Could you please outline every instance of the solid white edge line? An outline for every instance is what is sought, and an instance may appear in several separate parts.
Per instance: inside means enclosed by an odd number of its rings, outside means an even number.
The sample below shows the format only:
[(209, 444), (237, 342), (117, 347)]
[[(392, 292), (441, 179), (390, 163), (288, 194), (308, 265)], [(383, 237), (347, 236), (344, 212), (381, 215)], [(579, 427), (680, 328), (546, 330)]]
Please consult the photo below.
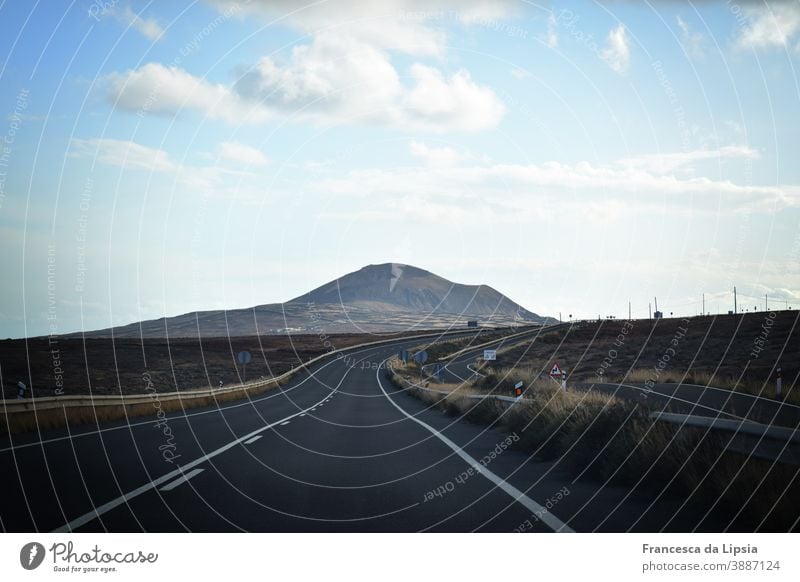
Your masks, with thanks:
[(170, 491), (194, 477), (198, 475), (204, 471), (204, 469), (196, 468), (171, 482), (164, 486), (160, 488), (160, 491), (166, 492)]
[(477, 375), (481, 377), (486, 377), (485, 375), (479, 372), (473, 368), (471, 364), (468, 364), (467, 367), (468, 370)]
[[(52, 531), (52, 533), (70, 533), (115, 508), (169, 481), (202, 463), (215, 457), (263, 432), (289, 420), (309, 409), (305, 409), (256, 430), (178, 468), (113, 500), (106, 503)], [(330, 398), (332, 392), (324, 398), (313, 406)]]
[(429, 425), (408, 413), (393, 400), (385, 390), (380, 379), (380, 367), (376, 372), (376, 379), (381, 390), (391, 404), (407, 417), (425, 428), (449, 447), (479, 473), (498, 487), (534, 514), (555, 532), (576, 533), (570, 527), (560, 520), (548, 510), (536, 502), (521, 491), (498, 476), (482, 465), (451, 440)]

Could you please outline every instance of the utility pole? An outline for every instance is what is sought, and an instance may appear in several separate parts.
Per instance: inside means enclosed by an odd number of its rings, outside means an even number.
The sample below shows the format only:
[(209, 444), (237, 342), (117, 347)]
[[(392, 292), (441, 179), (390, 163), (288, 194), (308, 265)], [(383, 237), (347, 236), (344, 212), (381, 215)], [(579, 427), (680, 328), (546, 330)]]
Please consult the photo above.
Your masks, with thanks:
[(765, 294), (765, 311), (769, 311), (768, 306), (768, 294)]
[(560, 311), (559, 314), (559, 322), (562, 322), (562, 315)]
[(628, 320), (630, 321), (632, 320), (631, 313), (631, 303), (629, 300), (629, 316)]
[(734, 314), (738, 314), (737, 297), (737, 293), (735, 285), (733, 289), (734, 293)]
[(705, 304), (705, 296), (703, 292), (702, 297), (702, 315), (704, 316), (706, 315)]
[(649, 319), (652, 319), (652, 304), (650, 303), (648, 303)]
[(655, 309), (656, 312), (658, 312), (657, 297), (654, 297)]

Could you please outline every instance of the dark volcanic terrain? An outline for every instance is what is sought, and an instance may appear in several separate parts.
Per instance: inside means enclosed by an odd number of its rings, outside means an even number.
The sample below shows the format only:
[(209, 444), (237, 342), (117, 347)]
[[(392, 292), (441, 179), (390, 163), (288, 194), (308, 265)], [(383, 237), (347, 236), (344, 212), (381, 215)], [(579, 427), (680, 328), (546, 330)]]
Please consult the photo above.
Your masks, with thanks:
[(321, 286), (310, 292), (285, 303), (260, 305), (251, 308), (197, 312), (85, 333), (86, 337), (103, 338), (177, 338), (256, 336), (281, 334), (328, 333), (379, 333), (462, 327), (470, 320), (477, 320), (484, 326), (504, 326), (555, 321), (530, 312), (489, 286), (454, 283), (420, 268), (394, 263), (368, 266)]
[(663, 383), (692, 383), (734, 389), (766, 396), (774, 396), (777, 368), (782, 370), (784, 392), (792, 401), (799, 398), (791, 389), (800, 377), (800, 311), (779, 311), (750, 313), (738, 315), (698, 316), (687, 319), (671, 318), (656, 320), (608, 320), (580, 324), (572, 329), (545, 335), (533, 342), (518, 346), (498, 355), (497, 367), (531, 364), (545, 371), (554, 360), (569, 372), (570, 380), (578, 382), (613, 381), (645, 382), (649, 379)]
[(145, 386), (143, 376), (146, 371), (159, 393), (219, 386), (221, 380), (225, 386), (241, 382), (242, 366), (237, 366), (236, 355), (244, 349), (252, 353), (252, 360), (246, 367), (246, 380), (276, 376), (330, 350), (383, 339), (372, 334), (349, 334), (327, 335), (312, 335), (190, 339), (186, 338), (105, 339), (101, 338), (59, 338), (52, 344), (45, 338), (37, 338), (0, 341), (0, 370), (2, 374), (3, 394), (4, 398), (16, 398), (16, 381), (22, 381), (33, 390), (28, 395), (43, 397), (57, 395), (58, 380), (56, 376), (60, 375), (64, 394), (120, 394), (143, 393)]

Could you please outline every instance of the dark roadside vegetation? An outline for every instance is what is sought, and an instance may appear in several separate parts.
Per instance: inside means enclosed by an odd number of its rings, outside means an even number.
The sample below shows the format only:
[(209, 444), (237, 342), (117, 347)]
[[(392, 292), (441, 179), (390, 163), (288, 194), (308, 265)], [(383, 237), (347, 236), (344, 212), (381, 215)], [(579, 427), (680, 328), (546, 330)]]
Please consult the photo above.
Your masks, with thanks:
[(287, 336), (283, 335), (218, 338), (129, 339), (86, 339), (57, 337), (52, 344), (47, 337), (0, 341), (0, 363), (4, 398), (16, 398), (18, 381), (23, 381), (29, 388), (28, 397), (54, 396), (60, 380), (64, 394), (105, 395), (134, 394), (145, 392), (144, 375), (146, 371), (160, 393), (173, 391), (217, 387), (221, 380), (225, 386), (241, 383), (242, 367), (237, 364), (236, 357), (240, 351), (250, 351), (253, 359), (246, 367), (246, 381), (277, 376), (334, 348), (341, 348), (382, 339), (382, 336), (370, 334), (336, 334), (322, 337), (312, 334)]
[[(763, 459), (737, 451), (735, 434), (657, 422), (650, 417), (652, 410), (637, 402), (594, 391), (574, 390), (561, 391), (554, 382), (540, 377), (544, 367), (554, 356), (570, 363), (569, 355), (593, 351), (588, 365), (565, 365), (573, 375), (576, 370), (591, 377), (617, 336), (623, 322), (588, 323), (584, 328), (540, 336), (534, 344), (526, 343), (498, 356), (498, 361), (483, 370), (486, 376), (473, 383), (441, 385), (431, 381), (431, 389), (442, 389), (445, 394), (409, 388), (402, 377), (415, 378), (419, 375), (413, 363), (404, 366), (398, 363), (389, 373), (394, 383), (449, 414), (521, 435), (516, 447), (578, 478), (627, 487), (654, 500), (664, 497), (686, 501), (682, 510), (690, 513), (698, 531), (797, 531), (800, 527), (800, 467)], [(676, 322), (663, 320), (656, 325), (637, 321), (638, 335), (626, 341), (630, 349), (638, 342), (638, 349), (655, 364), (677, 328)], [(709, 347), (723, 342), (712, 338), (711, 334), (698, 342), (696, 329), (714, 329), (707, 321), (702, 327), (690, 320), (685, 344), (706, 350), (701, 362), (707, 366), (716, 359)], [(477, 400), (468, 397), (477, 394), (513, 395), (513, 383), (519, 380), (526, 382), (525, 401), (513, 404), (491, 399)], [(783, 337), (783, 343), (796, 342), (793, 312), (791, 321), (786, 316), (770, 337)], [(743, 349), (742, 342), (728, 340), (732, 351)], [(734, 360), (723, 356), (722, 362), (735, 371)], [(594, 340), (604, 347), (586, 348)], [(651, 350), (642, 345), (651, 342), (658, 346)], [(759, 365), (755, 371), (765, 372), (768, 366)], [(764, 350), (771, 358), (776, 352)]]
[[(27, 396), (55, 396), (59, 387), (63, 387), (63, 394), (104, 395), (139, 394), (145, 390), (145, 371), (160, 393), (184, 390), (218, 387), (221, 380), (224, 386), (241, 383), (242, 367), (237, 364), (236, 355), (242, 351), (250, 351), (253, 360), (246, 366), (246, 381), (278, 376), (301, 364), (328, 351), (380, 340), (429, 333), (421, 329), (392, 335), (369, 334), (314, 334), (197, 338), (144, 339), (55, 337), (52, 342), (46, 337), (0, 341), (0, 372), (2, 378), (4, 398), (16, 398), (18, 381), (24, 382), (28, 388)], [(508, 333), (484, 327), (471, 342), (476, 343)], [(433, 344), (428, 350), (435, 350), (439, 347)], [(467, 339), (457, 345), (466, 346)]]
[[(659, 383), (683, 383), (707, 385), (774, 398), (778, 367), (782, 370), (784, 399), (800, 404), (800, 393), (796, 390), (800, 368), (800, 311), (778, 311), (729, 315), (653, 320), (606, 320), (576, 324), (573, 328), (547, 334), (498, 353), (497, 368), (522, 365), (537, 368), (546, 373), (549, 364), (557, 360), (568, 373), (570, 382), (615, 382), (644, 383), (651, 379)], [(666, 353), (667, 361), (655, 372)]]
[[(143, 376), (146, 371), (160, 392), (216, 387), (221, 380), (224, 385), (240, 382), (242, 369), (235, 360), (239, 351), (250, 351), (253, 359), (246, 367), (246, 376), (249, 380), (280, 375), (300, 363), (327, 351), (319, 337), (315, 335), (289, 337), (281, 336), (188, 339), (92, 339), (60, 338), (52, 344), (45, 338), (0, 341), (0, 360), (5, 398), (16, 398), (16, 382), (22, 380), (30, 388), (29, 396), (56, 396), (57, 375), (61, 376), (64, 394), (91, 394), (98, 395), (143, 393), (145, 386)], [(337, 347), (345, 347), (367, 341), (370, 335), (331, 336), (330, 341)]]

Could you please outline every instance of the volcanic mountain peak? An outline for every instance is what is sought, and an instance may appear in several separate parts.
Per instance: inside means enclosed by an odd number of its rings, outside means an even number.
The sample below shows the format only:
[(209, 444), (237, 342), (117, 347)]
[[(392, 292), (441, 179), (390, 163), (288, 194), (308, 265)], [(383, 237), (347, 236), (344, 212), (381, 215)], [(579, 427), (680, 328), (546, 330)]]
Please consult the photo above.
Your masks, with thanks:
[(336, 279), (286, 303), (260, 305), (253, 307), (220, 311), (195, 312), (86, 333), (86, 337), (215, 337), (319, 332), (321, 325), (326, 333), (391, 332), (424, 329), (449, 328), (466, 324), (466, 320), (479, 320), (483, 326), (512, 325), (523, 323), (544, 323), (547, 319), (525, 309), (489, 286), (457, 284), (419, 267), (398, 263), (384, 263), (365, 267)]
[(381, 303), (396, 308), (417, 310), (429, 313), (440, 313), (485, 315), (494, 314), (517, 315), (520, 319), (535, 320), (539, 317), (524, 309), (491, 287), (484, 285), (467, 285), (452, 282), (426, 270), (415, 266), (398, 263), (384, 263), (365, 267), (319, 287), (289, 303), (306, 303), (352, 305)]

